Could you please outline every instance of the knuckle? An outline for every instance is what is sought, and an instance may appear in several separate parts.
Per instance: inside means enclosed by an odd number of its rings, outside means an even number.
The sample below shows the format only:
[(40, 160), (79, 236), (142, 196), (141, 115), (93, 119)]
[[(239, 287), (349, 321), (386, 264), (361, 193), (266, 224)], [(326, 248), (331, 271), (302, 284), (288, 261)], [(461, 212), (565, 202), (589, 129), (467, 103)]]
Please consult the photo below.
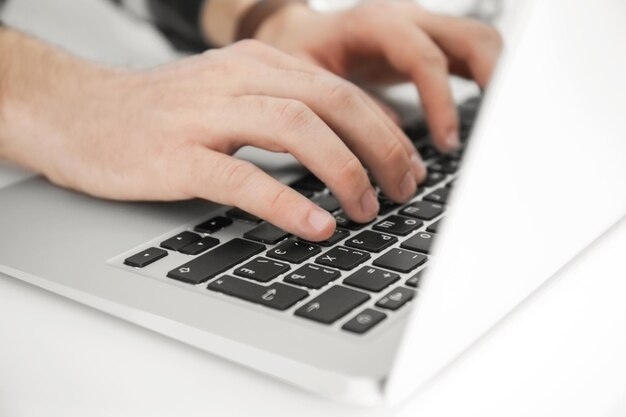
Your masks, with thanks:
[(352, 188), (356, 185), (362, 183), (364, 178), (367, 178), (363, 166), (356, 156), (352, 156), (346, 161), (338, 172), (336, 177), (341, 181), (341, 185)]
[(270, 213), (280, 212), (286, 208), (289, 204), (289, 190), (287, 187), (283, 186), (270, 193), (268, 200), (268, 209)]
[(382, 160), (386, 166), (395, 167), (400, 167), (406, 155), (406, 152), (402, 144), (398, 141), (394, 141), (392, 145), (391, 143), (384, 152)]
[(286, 100), (278, 104), (277, 114), (281, 125), (288, 130), (293, 130), (291, 129), (299, 130), (304, 129), (310, 125), (314, 119), (314, 115), (311, 109), (302, 102), (295, 100)]
[(224, 184), (226, 190), (236, 196), (236, 198), (240, 197), (245, 194), (245, 186), (254, 180), (254, 177), (259, 174), (259, 170), (252, 164), (246, 161), (234, 160), (222, 168), (222, 179), (221, 184)]
[(441, 68), (447, 68), (448, 64), (448, 60), (442, 51), (435, 47), (427, 48), (420, 53), (420, 61), (425, 65), (430, 67)]
[(342, 81), (334, 83), (329, 89), (328, 96), (328, 102), (334, 107), (340, 108), (349, 107), (353, 107), (356, 103), (359, 96), (358, 90), (347, 82), (340, 82)]
[(230, 46), (230, 48), (242, 51), (259, 51), (264, 49), (265, 45), (261, 42), (257, 40), (253, 39), (245, 39), (235, 43)]

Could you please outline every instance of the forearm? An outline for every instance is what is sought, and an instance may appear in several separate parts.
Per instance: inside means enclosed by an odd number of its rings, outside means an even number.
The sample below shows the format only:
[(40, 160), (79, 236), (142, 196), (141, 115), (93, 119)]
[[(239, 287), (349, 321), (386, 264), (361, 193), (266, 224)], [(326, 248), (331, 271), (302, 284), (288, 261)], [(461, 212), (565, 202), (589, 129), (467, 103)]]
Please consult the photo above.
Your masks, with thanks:
[(0, 158), (7, 159), (39, 171), (44, 169), (46, 156), (53, 152), (52, 147), (61, 142), (55, 139), (64, 129), (72, 124), (72, 118), (78, 116), (68, 111), (71, 103), (84, 101), (92, 83), (100, 82), (110, 70), (71, 55), (55, 47), (11, 29), (0, 27)]

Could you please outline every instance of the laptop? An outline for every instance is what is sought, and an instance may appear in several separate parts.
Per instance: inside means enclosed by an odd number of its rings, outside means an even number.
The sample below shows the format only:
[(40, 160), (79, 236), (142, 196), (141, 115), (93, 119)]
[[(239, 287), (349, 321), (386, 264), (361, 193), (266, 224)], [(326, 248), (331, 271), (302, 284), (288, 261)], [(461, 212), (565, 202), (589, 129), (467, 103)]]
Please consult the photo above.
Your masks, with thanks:
[(381, 196), (381, 213), (371, 224), (356, 224), (345, 217), (324, 184), (309, 174), (287, 169), (276, 175), (335, 215), (339, 230), (326, 242), (305, 242), (239, 210), (203, 201), (171, 203), (125, 203), (100, 200), (59, 188), (40, 178), (32, 178), (0, 189), (0, 272), (32, 284), (324, 396), (341, 401), (367, 405), (398, 404), (429, 381), (626, 213), (626, 163), (626, 123), (621, 102), (626, 95), (626, 57), (618, 40), (626, 39), (622, 16), (626, 16), (626, 4), (619, 0), (595, 2), (555, 0), (551, 2), (529, 1), (521, 9), (517, 34), (508, 46), (486, 96), (459, 104), (465, 148), (454, 155), (439, 155), (430, 145), (424, 124), (408, 125), (407, 131), (429, 163), (429, 177), (409, 204), (396, 205)]

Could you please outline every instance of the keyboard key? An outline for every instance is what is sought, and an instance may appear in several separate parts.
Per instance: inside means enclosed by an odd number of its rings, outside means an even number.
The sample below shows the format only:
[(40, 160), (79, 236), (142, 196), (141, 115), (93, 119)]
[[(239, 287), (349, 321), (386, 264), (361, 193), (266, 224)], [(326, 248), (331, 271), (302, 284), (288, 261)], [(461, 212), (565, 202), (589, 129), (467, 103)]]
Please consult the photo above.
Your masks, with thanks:
[(262, 219), (239, 208), (235, 207), (226, 212), (225, 215), (233, 219), (249, 223), (258, 224), (262, 222)]
[(370, 223), (357, 223), (349, 219), (346, 214), (342, 211), (341, 211), (334, 215), (336, 222), (337, 227), (340, 227), (345, 229), (354, 230), (358, 230), (364, 227)]
[(204, 252), (209, 249), (218, 245), (221, 242), (217, 239), (212, 237), (205, 237), (200, 240), (182, 248), (180, 251), (181, 253), (191, 255), (197, 255)]
[(232, 224), (233, 220), (229, 218), (221, 216), (218, 216), (211, 219), (196, 226), (195, 230), (200, 233), (212, 234)]
[(426, 268), (424, 268), (419, 271), (408, 279), (405, 284), (406, 285), (410, 287), (415, 287), (413, 288), (419, 287), (421, 278)]
[(347, 240), (344, 244), (347, 246), (372, 252), (379, 252), (395, 243), (398, 239), (394, 236), (383, 234), (367, 230), (360, 233), (352, 238)]
[(275, 248), (270, 250), (267, 254), (270, 257), (292, 263), (300, 263), (322, 251), (319, 246), (308, 243), (292, 240), (287, 240)]
[(402, 243), (400, 247), (414, 251), (420, 252), (425, 254), (429, 254), (431, 249), (432, 243), (436, 235), (432, 233), (426, 232), (419, 232)]
[(200, 235), (187, 231), (183, 231), (175, 236), (164, 241), (160, 245), (161, 247), (175, 251), (177, 251), (188, 245), (197, 241), (201, 239)]
[(447, 174), (453, 174), (457, 172), (460, 165), (459, 161), (455, 158), (443, 157), (431, 164), (428, 168), (430, 170)]
[(168, 251), (161, 249), (152, 247), (125, 259), (124, 264), (132, 267), (141, 268), (145, 267), (168, 255)]
[(308, 264), (287, 275), (284, 279), (285, 282), (303, 286), (314, 289), (318, 289), (335, 280), (340, 277), (340, 272), (336, 270), (310, 264)]
[(371, 309), (366, 309), (360, 313), (342, 326), (342, 329), (353, 333), (362, 334), (366, 332), (371, 329), (387, 317), (384, 313)]
[(326, 324), (331, 324), (371, 298), (369, 295), (358, 291), (339, 286), (334, 286), (301, 307), (294, 313), (298, 316)]
[(375, 230), (403, 236), (408, 234), (415, 230), (423, 225), (422, 221), (411, 218), (396, 215), (392, 215), (373, 226)]
[(326, 194), (327, 195), (322, 195), (310, 200), (328, 212), (332, 212), (336, 211), (340, 208), (340, 204), (336, 198), (332, 195)]
[[(315, 244), (326, 247), (332, 246), (333, 245), (348, 237), (349, 237), (350, 233), (347, 231), (342, 229), (336, 228), (332, 236), (326, 240), (325, 241), (315, 242)], [(299, 239), (304, 242), (310, 243), (312, 242), (305, 241), (307, 240)]]
[(304, 177), (290, 184), (290, 187), (297, 189), (309, 190), (315, 192), (320, 192), (326, 189), (326, 185), (320, 180), (312, 174), (309, 174)]
[(315, 262), (323, 265), (344, 270), (350, 270), (354, 268), (365, 261), (370, 258), (370, 254), (366, 252), (351, 249), (340, 246), (331, 249), (321, 256), (317, 258)]
[(403, 306), (415, 296), (415, 291), (410, 289), (400, 287), (391, 291), (377, 302), (375, 306), (391, 310), (397, 310)]
[(449, 198), (450, 188), (440, 188), (436, 190), (423, 197), (423, 200), (429, 201), (431, 202), (443, 204), (447, 204), (448, 198)]
[[(423, 160), (427, 160), (432, 159), (440, 155), (441, 155), (437, 149), (429, 143), (427, 143), (417, 147), (417, 149)], [(431, 139), (429, 142), (433, 141)]]
[(358, 271), (351, 275), (343, 281), (344, 284), (370, 291), (379, 292), (401, 278), (398, 274), (376, 268), (365, 266)]
[(388, 269), (404, 273), (409, 272), (414, 269), (423, 264), (429, 259), (425, 256), (414, 252), (395, 248), (393, 248), (374, 261), (373, 264), (382, 268)]
[(438, 233), (439, 225), (440, 227), (441, 220), (437, 220), (439, 221), (434, 222), (430, 225), (427, 227), (427, 231), (433, 233)]
[(308, 296), (308, 292), (280, 283), (275, 283), (267, 287), (230, 276), (224, 276), (215, 280), (208, 285), (208, 289), (268, 307), (282, 311), (287, 309)]
[(426, 179), (422, 185), (426, 186), (427, 187), (432, 187), (440, 183), (446, 179), (447, 175), (440, 172), (433, 171), (429, 171)]
[(295, 191), (301, 194), (305, 197), (309, 199), (314, 196), (315, 192), (313, 192), (313, 191), (300, 188), (294, 188), (292, 187), (294, 190)]
[(394, 210), (400, 207), (400, 204), (396, 203), (393, 201), (385, 197), (380, 196), (378, 200), (379, 202), (380, 207), (379, 211), (379, 215), (386, 215), (393, 211)]
[(289, 265), (284, 263), (262, 257), (258, 257), (242, 266), (234, 271), (234, 274), (243, 277), (262, 282), (268, 282), (279, 275), (286, 272), (290, 269)]
[(247, 241), (239, 238), (236, 238), (208, 252), (177, 268), (170, 271), (167, 275), (170, 278), (192, 284), (199, 284), (208, 280), (251, 257), (265, 250), (265, 246), (257, 243)]
[(444, 209), (441, 204), (434, 203), (426, 201), (418, 201), (408, 205), (402, 210), (401, 210), (400, 214), (411, 217), (423, 220), (431, 220), (443, 213)]
[(282, 240), (288, 237), (290, 234), (282, 230), (271, 224), (267, 223), (264, 223), (245, 233), (243, 237), (252, 240), (272, 245), (277, 243)]

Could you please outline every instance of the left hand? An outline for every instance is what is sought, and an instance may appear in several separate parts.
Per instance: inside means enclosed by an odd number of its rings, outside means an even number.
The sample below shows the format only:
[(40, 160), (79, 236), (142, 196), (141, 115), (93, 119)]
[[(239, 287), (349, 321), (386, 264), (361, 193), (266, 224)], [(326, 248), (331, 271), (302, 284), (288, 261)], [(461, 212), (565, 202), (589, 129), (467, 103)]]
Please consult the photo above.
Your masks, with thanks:
[(386, 83), (410, 80), (415, 84), (419, 92), (435, 145), (442, 151), (449, 151), (459, 147), (458, 118), (449, 83), (449, 75), (453, 74), (475, 80), (481, 87), (485, 87), (491, 76), (502, 47), (502, 41), (498, 32), (490, 26), (472, 19), (455, 17), (433, 13), (412, 2), (404, 2), (389, 0), (380, 0), (362, 4), (350, 9), (333, 13), (319, 13), (297, 4), (287, 7), (266, 21), (257, 32), (257, 39), (358, 83)]

